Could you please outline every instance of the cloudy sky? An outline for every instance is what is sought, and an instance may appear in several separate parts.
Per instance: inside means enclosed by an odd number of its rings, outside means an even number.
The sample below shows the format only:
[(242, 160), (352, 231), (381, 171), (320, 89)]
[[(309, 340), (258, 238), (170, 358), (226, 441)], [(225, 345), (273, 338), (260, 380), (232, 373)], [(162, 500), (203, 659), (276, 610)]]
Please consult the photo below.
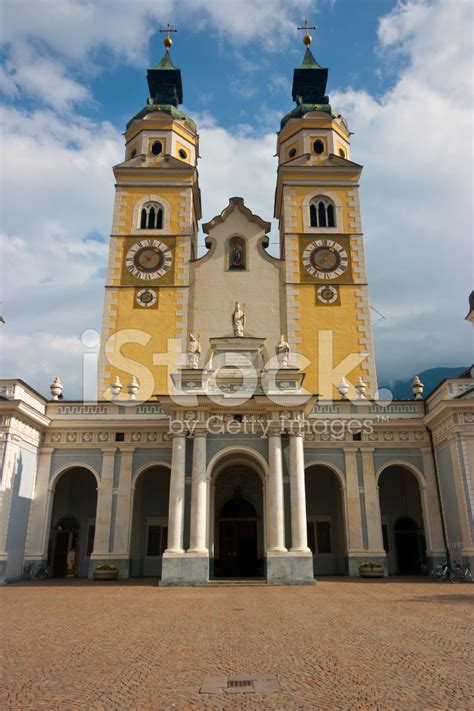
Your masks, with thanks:
[[(159, 62), (163, 48), (159, 28), (169, 21), (178, 27), (171, 56), (183, 75), (185, 110), (198, 121), (201, 155), (199, 167), (205, 222), (223, 209), (231, 195), (243, 196), (247, 205), (266, 220), (272, 217), (275, 180), (275, 135), (281, 118), (292, 106), (290, 93), (293, 68), (300, 63), (304, 50), (297, 28), (307, 16), (318, 25), (312, 50), (321, 65), (330, 67), (328, 87), (332, 105), (344, 113), (353, 132), (352, 158), (363, 165), (362, 206), (372, 306), (386, 318), (373, 317), (379, 380), (385, 384), (435, 366), (465, 366), (472, 361), (472, 341), (465, 317), (473, 280), (472, 241), (472, 2), (463, 0), (213, 0), (1, 0), (2, 181), (1, 226), (3, 344), (2, 377), (21, 377), (47, 395), (52, 377), (60, 373), (68, 399), (80, 395), (83, 330), (100, 328), (104, 281), (114, 190), (111, 166), (123, 160), (123, 132), (126, 121), (147, 102), (146, 68)], [(275, 224), (271, 241), (278, 239)]]

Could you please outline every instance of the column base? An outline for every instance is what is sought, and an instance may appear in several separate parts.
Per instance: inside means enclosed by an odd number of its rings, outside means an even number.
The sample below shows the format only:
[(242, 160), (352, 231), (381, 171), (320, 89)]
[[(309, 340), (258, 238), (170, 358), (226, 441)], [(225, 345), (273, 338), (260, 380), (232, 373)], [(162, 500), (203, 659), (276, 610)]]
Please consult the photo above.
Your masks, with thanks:
[(444, 564), (447, 560), (447, 556), (446, 551), (427, 551), (426, 556), (426, 565), (428, 569), (428, 572), (431, 572), (436, 566)]
[(164, 587), (187, 586), (201, 585), (209, 583), (209, 554), (199, 553), (173, 554), (164, 555), (162, 562), (162, 573), (160, 585)]
[(267, 584), (294, 585), (310, 585), (315, 584), (313, 565), (313, 558), (311, 552), (307, 553), (301, 552), (297, 553), (287, 552), (279, 553), (268, 551), (266, 557)]
[(375, 562), (380, 564), (384, 569), (384, 577), (388, 576), (388, 564), (385, 552), (377, 551), (371, 552), (363, 550), (363, 552), (353, 553), (355, 552), (348, 553), (346, 559), (348, 575), (352, 577), (359, 577), (359, 568), (362, 563), (367, 562)]

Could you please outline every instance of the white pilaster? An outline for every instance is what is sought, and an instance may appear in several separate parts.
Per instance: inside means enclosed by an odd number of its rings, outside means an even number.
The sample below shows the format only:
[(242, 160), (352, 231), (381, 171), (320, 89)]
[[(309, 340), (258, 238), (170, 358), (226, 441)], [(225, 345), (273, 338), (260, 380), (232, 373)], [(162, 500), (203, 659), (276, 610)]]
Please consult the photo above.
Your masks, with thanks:
[(163, 555), (172, 554), (183, 553), (184, 511), (185, 483), (185, 468), (186, 434), (175, 434), (173, 438), (171, 474), (170, 481), (170, 492), (168, 522), (168, 547)]
[(374, 555), (381, 557), (385, 557), (385, 553), (383, 543), (379, 493), (376, 478), (373, 455), (374, 448), (361, 448), (363, 476), (365, 497), (365, 504), (367, 524), (368, 550)]
[(296, 552), (310, 552), (307, 543), (307, 528), (306, 509), (305, 486), (304, 451), (304, 444), (303, 442), (304, 434), (301, 430), (297, 432), (290, 432), (290, 489), (291, 511), (291, 524), (292, 542), (291, 551)]
[(20, 440), (16, 435), (9, 434), (4, 435), (7, 439), (4, 449), (3, 456), (3, 466), (1, 474), (1, 487), (0, 492), (1, 496), (0, 519), (0, 560), (6, 560), (6, 541), (8, 532), (15, 468)]
[(102, 449), (102, 469), (99, 489), (98, 493), (95, 528), (94, 546), (92, 558), (101, 556), (109, 553), (110, 530), (111, 526), (113, 482), (116, 448)]
[(132, 471), (134, 448), (132, 449), (121, 449), (120, 475), (117, 496), (117, 501), (113, 545), (113, 553), (125, 557), (129, 557), (131, 518), (132, 477)]
[(41, 449), (39, 453), (36, 477), (32, 504), (29, 518), (25, 557), (29, 559), (45, 559), (47, 554), (49, 535), (49, 528), (50, 514), (54, 493), (50, 488), (49, 483), (51, 467), (51, 462), (54, 449), (45, 447)]
[(187, 552), (195, 553), (208, 554), (206, 542), (207, 524), (207, 498), (206, 455), (207, 433), (205, 429), (202, 430), (196, 429), (194, 433), (193, 448), (192, 479), (191, 507), (190, 522), (190, 547)]
[(283, 552), (287, 551), (285, 546), (284, 513), (283, 478), (282, 463), (282, 454), (281, 435), (279, 430), (277, 431), (270, 431), (268, 435), (269, 459), (268, 502), (268, 523), (267, 527), (268, 547), (268, 551)]
[(346, 512), (347, 522), (346, 526), (347, 534), (347, 545), (348, 553), (358, 554), (364, 550), (362, 531), (362, 526), (357, 461), (357, 449), (345, 449), (344, 453), (345, 459), (346, 481)]

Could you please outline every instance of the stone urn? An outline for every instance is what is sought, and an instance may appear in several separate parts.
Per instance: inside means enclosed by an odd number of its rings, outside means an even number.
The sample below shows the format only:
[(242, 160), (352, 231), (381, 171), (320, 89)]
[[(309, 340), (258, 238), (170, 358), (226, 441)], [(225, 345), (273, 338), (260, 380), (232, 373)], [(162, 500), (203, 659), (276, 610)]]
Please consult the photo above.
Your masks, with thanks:
[(371, 563), (372, 564), (364, 564), (359, 567), (359, 573), (360, 577), (367, 578), (384, 578), (384, 570), (383, 566), (379, 564), (375, 564)]
[(118, 578), (119, 571), (116, 566), (108, 565), (100, 565), (95, 568), (93, 575), (93, 580), (117, 580)]

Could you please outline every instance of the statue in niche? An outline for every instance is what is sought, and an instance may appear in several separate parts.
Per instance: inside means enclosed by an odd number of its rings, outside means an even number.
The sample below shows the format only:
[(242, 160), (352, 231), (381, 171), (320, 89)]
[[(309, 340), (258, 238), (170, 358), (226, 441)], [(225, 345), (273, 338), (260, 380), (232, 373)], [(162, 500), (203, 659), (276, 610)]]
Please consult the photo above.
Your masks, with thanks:
[(190, 368), (195, 369), (199, 369), (199, 363), (201, 351), (201, 346), (198, 339), (191, 333), (189, 333), (188, 352), (188, 364)]
[(242, 309), (239, 302), (236, 302), (234, 311), (232, 316), (233, 328), (234, 336), (240, 337), (244, 337), (244, 332), (246, 321), (246, 315)]
[(285, 339), (284, 335), (281, 335), (280, 340), (276, 347), (276, 351), (278, 362), (280, 368), (290, 368), (289, 359), (290, 347), (288, 343)]
[(229, 248), (229, 269), (245, 269), (245, 244), (242, 239), (238, 238), (234, 238), (230, 241)]

